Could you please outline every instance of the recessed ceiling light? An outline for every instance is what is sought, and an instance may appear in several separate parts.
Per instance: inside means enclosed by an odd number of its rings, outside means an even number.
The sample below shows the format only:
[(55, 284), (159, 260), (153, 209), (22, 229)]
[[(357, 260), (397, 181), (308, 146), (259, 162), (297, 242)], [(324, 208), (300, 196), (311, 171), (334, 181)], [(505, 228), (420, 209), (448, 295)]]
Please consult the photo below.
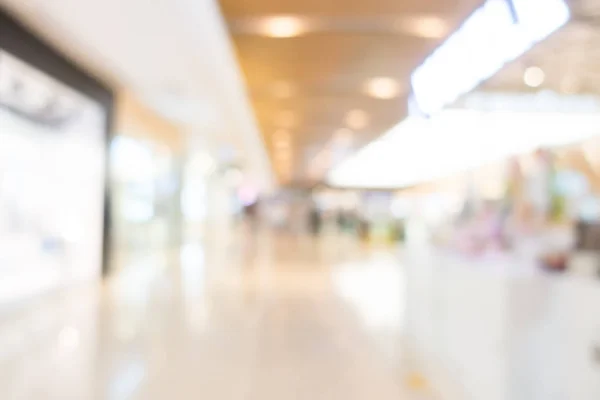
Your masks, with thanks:
[(278, 81), (273, 84), (271, 90), (272, 95), (277, 98), (282, 99), (291, 98), (294, 94), (295, 90), (294, 86), (290, 83), (285, 81)]
[(276, 152), (276, 156), (279, 158), (284, 158), (286, 159), (290, 157), (291, 156), (291, 152), (289, 147), (280, 147), (282, 148), (278, 148)]
[(576, 94), (578, 90), (577, 85), (577, 83), (571, 78), (565, 78), (562, 82), (560, 86), (561, 92), (568, 95)]
[(274, 142), (285, 141), (289, 141), (291, 137), (291, 136), (290, 132), (284, 129), (279, 129), (273, 134), (273, 138)]
[(396, 29), (402, 32), (405, 32), (420, 37), (430, 39), (440, 39), (448, 35), (450, 31), (450, 26), (445, 20), (439, 17), (431, 16), (420, 16), (407, 19), (398, 20), (395, 25)]
[(526, 69), (523, 78), (526, 85), (533, 88), (536, 88), (542, 85), (545, 80), (545, 75), (544, 71), (540, 68), (536, 66), (533, 66)]
[(278, 140), (274, 142), (274, 147), (278, 149), (287, 149), (290, 147), (290, 143), (289, 140), (285, 140), (281, 139), (283, 140)]
[(355, 130), (359, 130), (364, 129), (368, 125), (369, 121), (369, 117), (368, 113), (363, 110), (359, 109), (355, 109), (348, 112), (345, 118), (345, 122), (348, 127)]
[(284, 168), (288, 168), (291, 166), (292, 156), (290, 152), (286, 150), (287, 151), (284, 151), (278, 150), (275, 155), (276, 161), (278, 166)]
[(277, 114), (276, 119), (275, 121), (277, 125), (283, 128), (291, 128), (295, 126), (297, 122), (297, 118), (295, 113), (292, 111), (288, 110), (280, 112), (281, 113)]
[(370, 96), (375, 98), (384, 99), (391, 99), (397, 97), (400, 93), (400, 86), (398, 82), (394, 79), (389, 77), (376, 77), (371, 79), (366, 83), (365, 88), (365, 92)]
[(298, 36), (306, 32), (306, 23), (301, 18), (293, 16), (272, 16), (264, 19), (261, 24), (261, 32), (267, 36), (277, 38), (288, 38)]
[(353, 139), (354, 133), (353, 131), (347, 128), (341, 128), (336, 131), (334, 135), (334, 140), (337, 144), (342, 145), (347, 145), (351, 144)]

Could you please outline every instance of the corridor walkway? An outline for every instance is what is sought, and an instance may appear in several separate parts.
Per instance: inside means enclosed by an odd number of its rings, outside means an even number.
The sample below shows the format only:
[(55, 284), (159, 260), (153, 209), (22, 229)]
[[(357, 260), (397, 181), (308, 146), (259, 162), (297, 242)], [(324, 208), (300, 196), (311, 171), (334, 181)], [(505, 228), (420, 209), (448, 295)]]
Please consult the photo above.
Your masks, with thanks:
[(0, 323), (0, 397), (4, 400), (81, 400), (92, 399), (179, 400), (196, 399), (219, 400), (347, 400), (430, 399), (427, 394), (405, 388), (407, 370), (403, 362), (400, 339), (403, 310), (403, 286), (401, 270), (391, 250), (367, 250), (349, 238), (327, 238), (319, 239), (263, 234), (254, 239), (242, 236), (214, 239), (219, 245), (187, 245), (172, 254), (157, 252), (122, 258), (120, 272), (107, 283), (75, 288), (2, 313)]

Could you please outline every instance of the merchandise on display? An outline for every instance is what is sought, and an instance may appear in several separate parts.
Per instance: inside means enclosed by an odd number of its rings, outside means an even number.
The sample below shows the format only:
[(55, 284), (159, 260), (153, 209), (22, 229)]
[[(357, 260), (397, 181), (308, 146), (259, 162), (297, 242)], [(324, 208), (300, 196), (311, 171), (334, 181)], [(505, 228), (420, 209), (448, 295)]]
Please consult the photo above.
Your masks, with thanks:
[(106, 111), (100, 104), (13, 55), (0, 49), (0, 157), (0, 281), (0, 302), (11, 300), (54, 287), (99, 276), (101, 271), (102, 257), (105, 169), (105, 147)]

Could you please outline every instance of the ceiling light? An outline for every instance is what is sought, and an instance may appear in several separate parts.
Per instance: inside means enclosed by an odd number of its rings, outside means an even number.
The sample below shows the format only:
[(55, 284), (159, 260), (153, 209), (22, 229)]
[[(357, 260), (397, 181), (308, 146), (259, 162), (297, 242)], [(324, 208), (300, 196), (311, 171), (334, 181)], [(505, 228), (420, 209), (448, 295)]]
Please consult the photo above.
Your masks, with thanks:
[(289, 141), (291, 137), (290, 132), (284, 129), (279, 129), (273, 134), (273, 138), (275, 142), (284, 141)]
[(419, 37), (430, 39), (440, 39), (446, 36), (450, 30), (448, 23), (442, 18), (430, 16), (424, 16), (408, 19), (400, 19), (395, 25), (396, 29)]
[(306, 24), (302, 19), (292, 16), (277, 16), (267, 18), (262, 22), (261, 30), (264, 35), (276, 38), (288, 38), (298, 36), (306, 32)]
[(273, 146), (277, 151), (277, 156), (282, 158), (283, 153), (289, 153), (290, 149), (291, 142), (291, 138), (289, 132), (285, 130), (278, 130), (275, 134), (273, 138)]
[(295, 91), (294, 87), (291, 83), (283, 81), (278, 81), (280, 82), (276, 82), (272, 85), (271, 92), (273, 96), (280, 99), (284, 99), (289, 98), (293, 96)]
[(291, 128), (295, 126), (297, 122), (297, 118), (295, 113), (292, 111), (287, 110), (289, 111), (284, 111), (280, 113), (276, 116), (275, 123), (280, 126), (284, 128)]
[(278, 159), (276, 162), (277, 169), (282, 170), (290, 170), (292, 166), (292, 163), (290, 159), (288, 158), (284, 158), (286, 159)]
[(288, 149), (290, 145), (290, 142), (287, 140), (278, 140), (274, 142), (274, 144), (275, 148), (280, 149)]
[(560, 86), (561, 92), (568, 95), (572, 95), (577, 93), (578, 89), (577, 84), (573, 79), (565, 78), (561, 84)]
[(291, 157), (291, 151), (288, 149), (290, 148), (281, 148), (277, 150), (276, 154), (276, 158), (281, 161), (289, 160)]
[(352, 130), (346, 128), (342, 128), (338, 130), (337, 130), (334, 135), (334, 140), (337, 144), (344, 145), (350, 145), (353, 139), (354, 134)]
[[(491, 77), (507, 63), (516, 59), (536, 44), (564, 25), (570, 19), (569, 8), (564, 0), (514, 0), (510, 1), (487, 1), (467, 18), (464, 23), (411, 74), (412, 90), (412, 108), (426, 115), (432, 115), (438, 112)], [(515, 10), (518, 23), (515, 23)], [(490, 46), (490, 42), (498, 45)]]
[(369, 122), (369, 118), (368, 113), (363, 110), (359, 109), (355, 109), (347, 113), (345, 120), (346, 125), (350, 128), (355, 130), (359, 130), (363, 129), (367, 126)]
[[(520, 154), (526, 154), (541, 148), (563, 146), (592, 138), (597, 135), (595, 127), (600, 118), (597, 113), (578, 113), (524, 111), (485, 112), (470, 110), (445, 110), (430, 118), (409, 117), (385, 134), (336, 167), (329, 176), (331, 185), (350, 187), (402, 187), (441, 179)], [(483, 130), (487, 135), (481, 136)], [(533, 125), (538, 129), (530, 129)]]
[(538, 67), (534, 66), (526, 69), (523, 78), (526, 85), (533, 88), (536, 88), (542, 85), (545, 79), (545, 74), (543, 70)]
[(398, 96), (400, 92), (400, 86), (396, 80), (392, 78), (386, 77), (377, 77), (371, 79), (366, 83), (365, 88), (366, 93), (370, 96), (375, 98), (382, 99), (390, 99), (394, 98)]

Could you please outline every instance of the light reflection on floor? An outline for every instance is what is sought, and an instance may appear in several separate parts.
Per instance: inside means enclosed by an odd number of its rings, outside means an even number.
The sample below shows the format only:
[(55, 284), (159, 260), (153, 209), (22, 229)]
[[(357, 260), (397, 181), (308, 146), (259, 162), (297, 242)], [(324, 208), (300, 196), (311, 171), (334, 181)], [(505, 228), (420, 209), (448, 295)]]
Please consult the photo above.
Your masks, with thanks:
[(366, 262), (353, 262), (340, 264), (333, 269), (334, 287), (341, 297), (351, 302), (365, 323), (373, 328), (400, 330), (402, 326), (404, 306), (404, 287), (402, 271), (396, 258), (393, 254), (385, 253), (376, 253)]
[(116, 276), (104, 284), (92, 284), (42, 298), (20, 311), (0, 316), (0, 391), (2, 400), (24, 399), (63, 400), (105, 399), (109, 400), (200, 399), (230, 400), (297, 399), (417, 399), (403, 387), (400, 338), (403, 314), (403, 274), (393, 250), (370, 251), (352, 239), (334, 236), (322, 238), (292, 237), (264, 233), (255, 237), (236, 235), (207, 244), (189, 243), (167, 256), (153, 252), (125, 258)]

